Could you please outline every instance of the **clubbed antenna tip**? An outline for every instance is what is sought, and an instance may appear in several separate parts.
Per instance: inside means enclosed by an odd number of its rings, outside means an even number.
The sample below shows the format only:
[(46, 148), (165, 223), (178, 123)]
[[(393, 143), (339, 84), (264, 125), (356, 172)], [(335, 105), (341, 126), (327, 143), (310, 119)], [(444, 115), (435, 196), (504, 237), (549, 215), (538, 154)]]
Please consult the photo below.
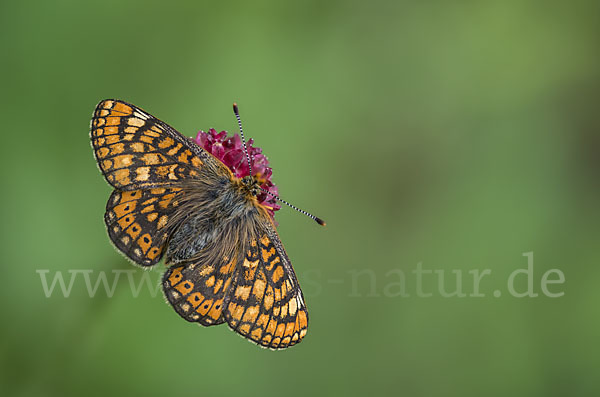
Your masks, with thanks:
[(326, 225), (325, 221), (297, 207), (282, 199), (275, 194), (270, 192), (266, 189), (260, 187), (261, 190), (269, 195), (273, 197), (277, 200), (285, 204), (299, 212), (302, 213), (307, 216), (314, 220), (319, 224), (322, 226)]

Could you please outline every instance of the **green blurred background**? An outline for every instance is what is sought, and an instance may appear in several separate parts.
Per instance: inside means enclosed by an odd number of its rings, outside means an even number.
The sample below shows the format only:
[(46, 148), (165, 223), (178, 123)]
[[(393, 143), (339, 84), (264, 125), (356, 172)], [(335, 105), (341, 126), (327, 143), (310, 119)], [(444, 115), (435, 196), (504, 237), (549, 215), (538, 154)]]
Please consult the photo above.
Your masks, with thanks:
[[(599, 392), (599, 184), (600, 7), (598, 2), (303, 1), (210, 2), (90, 1), (4, 1), (0, 7), (2, 143), (0, 147), (2, 261), (1, 271), (0, 394), (13, 396), (128, 395), (265, 395), (542, 396), (593, 395)], [(263, 350), (234, 335), (225, 326), (204, 328), (186, 322), (145, 286), (136, 298), (123, 273), (112, 298), (101, 289), (91, 298), (79, 273), (67, 299), (57, 290), (47, 299), (38, 270), (46, 269), (49, 282), (59, 270), (68, 284), (72, 269), (88, 270), (93, 284), (100, 272), (129, 271), (136, 284), (148, 275), (156, 288), (163, 266), (146, 273), (128, 263), (110, 244), (101, 217), (111, 190), (97, 170), (88, 139), (89, 118), (98, 100), (113, 97), (135, 103), (191, 137), (200, 129), (237, 129), (230, 104), (237, 100), (247, 132), (269, 157), (282, 197), (328, 221), (327, 229), (286, 208), (278, 212), (279, 232), (303, 285), (312, 323), (302, 344), (281, 352)], [(434, 274), (425, 276), (423, 288), (434, 296), (417, 297), (414, 270), (419, 262), (425, 269), (445, 271), (446, 289), (452, 291), (453, 270), (462, 270), (464, 292), (472, 293), (470, 270), (491, 270), (479, 287), (485, 297), (442, 297)], [(510, 273), (527, 265), (526, 252), (534, 252), (533, 286), (538, 298), (515, 298), (506, 291)], [(539, 288), (542, 275), (551, 268), (563, 271), (566, 283), (549, 286), (550, 292), (565, 292), (560, 298), (546, 297)], [(406, 296), (391, 296), (400, 271), (406, 273)], [(520, 274), (515, 288), (524, 292), (528, 282)]]

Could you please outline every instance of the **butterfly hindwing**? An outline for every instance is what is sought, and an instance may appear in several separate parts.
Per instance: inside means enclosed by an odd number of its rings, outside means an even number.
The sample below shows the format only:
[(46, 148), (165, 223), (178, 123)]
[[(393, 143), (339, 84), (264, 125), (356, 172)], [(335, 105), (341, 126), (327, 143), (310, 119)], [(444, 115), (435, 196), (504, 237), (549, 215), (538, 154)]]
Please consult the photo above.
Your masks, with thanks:
[(236, 269), (227, 305), (223, 315), (229, 326), (236, 332), (261, 346), (273, 349), (282, 349), (300, 342), (306, 333), (308, 324), (308, 315), (301, 290), (290, 262), (274, 229), (270, 228), (259, 238), (253, 239), (241, 265)]
[(188, 263), (183, 262), (175, 264), (168, 269), (163, 278), (163, 287), (166, 298), (180, 316), (191, 322), (197, 322), (205, 326), (222, 324), (224, 320), (222, 316), (222, 312), (225, 305), (225, 300), (230, 287), (235, 266), (234, 261), (224, 259), (219, 265), (208, 264)]
[(124, 191), (114, 190), (108, 201), (105, 216), (105, 221), (110, 239), (121, 252), (134, 262), (143, 266), (151, 266), (159, 262), (163, 254), (163, 249), (168, 236), (166, 229), (167, 222), (177, 205), (177, 195), (181, 193), (181, 188), (155, 188), (143, 190)]
[(97, 106), (92, 119), (90, 136), (97, 162), (107, 181), (114, 187), (121, 190), (135, 190), (139, 189), (170, 186), (188, 178), (196, 178), (205, 161), (213, 161), (210, 155), (197, 145), (190, 144), (189, 140), (171, 127), (137, 107), (118, 100), (103, 100)]

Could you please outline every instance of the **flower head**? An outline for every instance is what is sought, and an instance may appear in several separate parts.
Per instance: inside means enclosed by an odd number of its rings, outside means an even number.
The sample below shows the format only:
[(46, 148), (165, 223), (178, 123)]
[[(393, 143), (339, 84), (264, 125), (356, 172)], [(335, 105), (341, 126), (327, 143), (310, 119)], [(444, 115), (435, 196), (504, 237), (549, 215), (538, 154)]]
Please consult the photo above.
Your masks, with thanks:
[[(236, 133), (231, 137), (227, 137), (227, 131), (218, 132), (212, 128), (207, 132), (199, 131), (195, 139), (196, 143), (224, 163), (238, 179), (249, 175), (248, 163), (245, 156), (242, 142), (240, 136)], [(278, 188), (271, 182), (272, 170), (269, 166), (268, 158), (262, 153), (262, 149), (257, 147), (253, 147), (253, 139), (249, 139), (247, 146), (247, 150), (251, 160), (252, 174), (256, 177), (259, 182), (261, 187), (271, 193), (278, 195)], [(274, 212), (281, 208), (274, 197), (264, 192), (260, 192), (257, 196), (258, 202), (265, 207), (273, 219)]]

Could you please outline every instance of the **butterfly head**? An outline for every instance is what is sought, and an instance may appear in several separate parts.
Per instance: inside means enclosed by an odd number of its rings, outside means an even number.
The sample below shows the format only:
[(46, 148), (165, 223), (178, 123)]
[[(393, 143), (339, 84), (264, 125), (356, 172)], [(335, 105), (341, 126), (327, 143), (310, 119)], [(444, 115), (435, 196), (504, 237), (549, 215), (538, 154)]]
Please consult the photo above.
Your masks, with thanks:
[(251, 195), (255, 197), (258, 195), (261, 190), (260, 187), (260, 183), (256, 177), (252, 176), (246, 176), (241, 179), (242, 186), (243, 188), (247, 193), (247, 194)]
[(226, 131), (218, 132), (212, 128), (208, 132), (200, 131), (195, 139), (196, 143), (223, 162), (232, 172), (241, 191), (245, 193), (250, 201), (254, 200), (265, 209), (274, 220), (274, 212), (281, 208), (278, 202), (283, 203), (311, 218), (324, 227), (326, 222), (298, 208), (279, 197), (277, 188), (271, 181), (272, 172), (267, 159), (261, 149), (253, 146), (253, 139), (248, 140), (248, 146), (245, 140), (238, 108), (234, 102), (233, 108), (238, 124), (240, 133), (228, 138)]

